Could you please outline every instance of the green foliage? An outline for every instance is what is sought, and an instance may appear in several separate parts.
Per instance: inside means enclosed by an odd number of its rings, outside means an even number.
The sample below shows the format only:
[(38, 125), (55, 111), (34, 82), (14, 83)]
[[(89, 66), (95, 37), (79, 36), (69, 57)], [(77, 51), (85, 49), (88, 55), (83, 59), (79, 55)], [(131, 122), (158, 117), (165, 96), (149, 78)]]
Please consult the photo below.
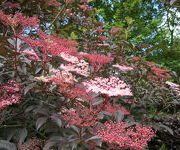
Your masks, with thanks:
[[(171, 1), (145, 0), (121, 0), (117, 1), (113, 0), (108, 1), (104, 0), (97, 0), (92, 2), (92, 6), (96, 7), (98, 14), (97, 16), (105, 22), (107, 28), (111, 28), (113, 26), (125, 28), (126, 34), (126, 38), (134, 44), (141, 43), (149, 44), (151, 48), (147, 50), (152, 52), (147, 56), (148, 60), (156, 62), (162, 65), (167, 67), (167, 68), (177, 72), (179, 76), (180, 72), (179, 48), (180, 47), (178, 42), (180, 38), (178, 35), (179, 31), (178, 27), (179, 23), (179, 9), (175, 7), (180, 2), (175, 1), (170, 6)], [(141, 52), (136, 54), (142, 55), (146, 49), (139, 48)]]
[(159, 64), (160, 64), (168, 69), (172, 69), (172, 70), (177, 72), (178, 76), (180, 75), (180, 43), (178, 40), (173, 46), (165, 49), (156, 51), (149, 54), (147, 57), (149, 61), (153, 61)]

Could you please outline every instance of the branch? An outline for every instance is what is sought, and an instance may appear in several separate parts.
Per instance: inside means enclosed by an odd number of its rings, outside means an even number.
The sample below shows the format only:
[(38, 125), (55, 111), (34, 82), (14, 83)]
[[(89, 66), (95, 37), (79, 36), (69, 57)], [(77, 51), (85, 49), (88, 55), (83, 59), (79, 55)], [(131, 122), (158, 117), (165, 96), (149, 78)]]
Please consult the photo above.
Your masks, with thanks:
[(60, 11), (58, 13), (50, 24), (47, 29), (51, 29), (50, 28), (54, 23), (59, 16), (63, 11), (65, 9), (66, 5), (64, 5)]

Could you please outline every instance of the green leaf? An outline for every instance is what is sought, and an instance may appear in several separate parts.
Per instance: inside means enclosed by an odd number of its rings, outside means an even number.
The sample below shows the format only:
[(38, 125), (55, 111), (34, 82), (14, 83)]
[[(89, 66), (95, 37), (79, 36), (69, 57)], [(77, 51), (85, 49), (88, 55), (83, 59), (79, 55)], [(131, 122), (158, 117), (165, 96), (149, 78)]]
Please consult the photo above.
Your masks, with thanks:
[(121, 122), (123, 120), (124, 116), (124, 114), (120, 112), (116, 112), (115, 114), (115, 118), (117, 122)]
[(25, 137), (26, 138), (28, 133), (26, 128), (22, 128), (24, 129), (21, 129), (19, 137), (19, 143), (23, 143), (25, 141)]
[(60, 118), (57, 116), (53, 115), (52, 117), (51, 115), (51, 119), (60, 127), (62, 126), (62, 122)]
[(101, 98), (96, 98), (92, 103), (92, 105), (97, 105), (101, 104), (104, 100)]
[(36, 129), (38, 130), (43, 126), (41, 125), (45, 124), (48, 118), (46, 117), (42, 117), (38, 118), (38, 120), (36, 122)]
[(72, 31), (70, 35), (71, 39), (75, 40), (78, 39), (78, 36), (73, 32)]
[(5, 140), (0, 140), (0, 149), (13, 150), (17, 150), (16, 146), (14, 146), (16, 145), (12, 143)]
[(85, 141), (87, 142), (93, 140), (100, 140), (102, 138), (98, 136), (93, 136), (89, 138)]

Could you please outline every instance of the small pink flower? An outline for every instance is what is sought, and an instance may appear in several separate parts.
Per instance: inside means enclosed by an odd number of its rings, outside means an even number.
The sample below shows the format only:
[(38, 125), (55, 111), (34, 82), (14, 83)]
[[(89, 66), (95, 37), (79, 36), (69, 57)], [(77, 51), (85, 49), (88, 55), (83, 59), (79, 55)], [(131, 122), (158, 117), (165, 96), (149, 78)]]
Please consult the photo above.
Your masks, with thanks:
[(98, 39), (102, 40), (103, 41), (109, 40), (108, 39), (108, 38), (104, 36), (100, 35), (99, 37), (98, 35)]
[(66, 9), (65, 12), (66, 13), (69, 15), (72, 14), (72, 9)]
[(48, 3), (55, 6), (60, 6), (61, 4), (55, 0), (47, 0)]
[(180, 96), (180, 85), (174, 83), (169, 81), (166, 81), (166, 84), (169, 85), (170, 89), (171, 89), (176, 93), (177, 93), (178, 96)]
[(101, 33), (105, 31), (105, 30), (99, 27), (96, 29), (99, 33)]
[(121, 71), (129, 71), (134, 70), (134, 68), (129, 66), (116, 64), (112, 66), (116, 68), (117, 68)]
[(173, 88), (180, 88), (180, 85), (174, 83), (169, 81), (166, 81), (166, 84)]
[(85, 9), (88, 8), (88, 5), (84, 4), (83, 5), (79, 5), (77, 6), (81, 9)]
[(134, 61), (141, 61), (143, 59), (140, 57), (131, 57), (131, 60)]
[(97, 43), (98, 46), (111, 46), (107, 43)]
[(125, 30), (122, 28), (116, 27), (112, 27), (111, 30), (112, 33), (114, 34), (118, 32), (119, 31)]
[(75, 2), (77, 0), (64, 0), (64, 1), (66, 4)]
[(147, 62), (146, 64), (148, 65), (146, 66), (153, 67), (157, 65), (155, 62)]

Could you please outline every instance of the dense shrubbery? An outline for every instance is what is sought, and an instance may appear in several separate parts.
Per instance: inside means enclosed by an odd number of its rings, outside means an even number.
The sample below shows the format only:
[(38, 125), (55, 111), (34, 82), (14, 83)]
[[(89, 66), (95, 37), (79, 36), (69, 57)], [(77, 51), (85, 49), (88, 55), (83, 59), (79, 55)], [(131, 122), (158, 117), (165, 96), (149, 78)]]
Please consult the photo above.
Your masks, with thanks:
[[(98, 22), (95, 17), (96, 10), (88, 5), (87, 0), (65, 0), (60, 3), (54, 0), (42, 1), (23, 1), (19, 4), (6, 2), (1, 4), (0, 18), (0, 62), (1, 68), (0, 73), (1, 77), (0, 98), (0, 148), (13, 150), (18, 148), (20, 150), (34, 149), (38, 150), (42, 148), (45, 150), (54, 149), (83, 149), (135, 149), (139, 150), (147, 147), (148, 142), (155, 136), (155, 132), (161, 127), (171, 130), (166, 125), (159, 125), (153, 122), (151, 110), (159, 110), (171, 113), (177, 111), (176, 108), (179, 103), (179, 86), (170, 82), (165, 82), (171, 78), (171, 70), (160, 69), (154, 62), (148, 62), (143, 58), (136, 56), (139, 52), (134, 45), (126, 41), (126, 33), (123, 28), (114, 27), (109, 30), (105, 30), (102, 22)], [(29, 12), (31, 5), (35, 7)]]

